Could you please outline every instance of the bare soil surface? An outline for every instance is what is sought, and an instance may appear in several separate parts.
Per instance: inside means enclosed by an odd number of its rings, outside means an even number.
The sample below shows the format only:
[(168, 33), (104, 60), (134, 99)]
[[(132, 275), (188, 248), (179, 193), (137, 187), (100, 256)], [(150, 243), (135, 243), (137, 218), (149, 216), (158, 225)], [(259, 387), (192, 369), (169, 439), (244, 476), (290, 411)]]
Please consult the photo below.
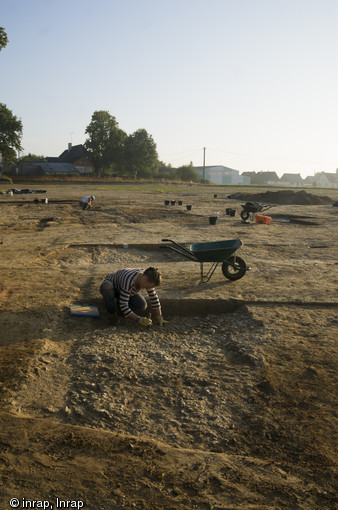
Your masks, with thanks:
[[(241, 204), (248, 200), (262, 200), (262, 195), (251, 193), (228, 199), (229, 189), (191, 185), (65, 185), (37, 184), (21, 186), (47, 190), (46, 195), (0, 195), (0, 294), (1, 316), (0, 343), (0, 385), (2, 398), (0, 408), (0, 509), (35, 508), (81, 508), (109, 510), (149, 509), (164, 510), (336, 509), (337, 427), (337, 358), (338, 208), (331, 206), (337, 195), (327, 190), (301, 192), (302, 204), (292, 202), (295, 191), (284, 192), (284, 202), (269, 190), (271, 225), (240, 221)], [(105, 275), (124, 267), (146, 268), (151, 265), (160, 268), (164, 281), (158, 291), (167, 325), (143, 329), (122, 317), (117, 325), (111, 324), (98, 289)], [(236, 253), (252, 268), (236, 282), (225, 278), (219, 265), (207, 283), (201, 283), (201, 265), (165, 247), (171, 244), (161, 239), (171, 239), (188, 248), (193, 243), (240, 239), (243, 244)], [(96, 305), (101, 313), (99, 318), (71, 316), (70, 304)], [(89, 192), (96, 196), (94, 211), (82, 211), (77, 202)], [(209, 224), (209, 217), (220, 211), (216, 225)], [(237, 209), (234, 218), (225, 214), (226, 208)], [(205, 262), (202, 270), (206, 274), (211, 264)]]

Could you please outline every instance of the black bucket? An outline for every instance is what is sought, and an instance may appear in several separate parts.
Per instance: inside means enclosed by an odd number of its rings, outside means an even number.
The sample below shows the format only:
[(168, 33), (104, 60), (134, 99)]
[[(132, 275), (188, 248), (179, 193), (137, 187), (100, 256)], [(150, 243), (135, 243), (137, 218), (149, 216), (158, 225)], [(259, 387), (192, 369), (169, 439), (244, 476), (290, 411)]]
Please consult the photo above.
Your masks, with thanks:
[(174, 201), (173, 199), (171, 202), (171, 205), (175, 205), (176, 203), (175, 199)]
[(230, 211), (232, 211), (232, 209), (230, 208), (226, 208), (226, 215), (230, 215)]
[(169, 200), (165, 200), (165, 205), (169, 205), (170, 201)]
[(214, 198), (217, 198), (217, 194), (214, 194)]
[(216, 225), (217, 220), (217, 216), (211, 216), (213, 217), (209, 217), (209, 221), (210, 225)]
[(191, 210), (192, 206), (193, 205), (187, 205), (186, 208), (187, 206), (187, 210)]
[(234, 209), (230, 209), (229, 214), (230, 216), (234, 217), (236, 212), (236, 210)]
[(178, 205), (182, 205), (183, 202), (182, 201), (178, 201)]

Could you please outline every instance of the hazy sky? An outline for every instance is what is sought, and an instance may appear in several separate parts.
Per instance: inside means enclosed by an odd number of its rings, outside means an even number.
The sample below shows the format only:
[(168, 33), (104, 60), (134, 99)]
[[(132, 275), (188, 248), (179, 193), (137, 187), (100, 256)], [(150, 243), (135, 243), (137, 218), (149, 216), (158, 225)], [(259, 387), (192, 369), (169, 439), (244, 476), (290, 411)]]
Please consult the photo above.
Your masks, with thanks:
[(206, 165), (220, 164), (240, 170), (274, 170), (280, 176), (285, 172), (301, 173), (303, 177), (318, 171), (334, 172), (338, 166), (338, 0), (0, 0), (0, 24), (7, 32), (9, 43), (0, 53), (0, 99), (23, 123), (23, 153), (59, 156), (69, 143), (80, 144), (86, 140), (85, 130), (95, 110), (107, 110), (128, 135), (143, 127), (153, 137), (161, 160), (174, 166), (186, 164), (203, 165), (203, 147), (206, 147)]

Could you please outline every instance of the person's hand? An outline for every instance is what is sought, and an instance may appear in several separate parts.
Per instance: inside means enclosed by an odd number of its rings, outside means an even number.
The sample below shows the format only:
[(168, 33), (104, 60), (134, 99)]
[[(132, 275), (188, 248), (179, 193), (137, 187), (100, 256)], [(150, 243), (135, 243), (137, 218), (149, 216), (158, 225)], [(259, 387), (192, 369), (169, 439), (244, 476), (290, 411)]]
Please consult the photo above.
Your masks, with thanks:
[(160, 326), (162, 327), (163, 325), (168, 323), (168, 321), (164, 320), (163, 316), (161, 315), (157, 315), (155, 318), (156, 323)]
[(141, 326), (145, 327), (149, 327), (153, 324), (151, 319), (146, 317), (140, 317), (138, 321), (136, 322)]

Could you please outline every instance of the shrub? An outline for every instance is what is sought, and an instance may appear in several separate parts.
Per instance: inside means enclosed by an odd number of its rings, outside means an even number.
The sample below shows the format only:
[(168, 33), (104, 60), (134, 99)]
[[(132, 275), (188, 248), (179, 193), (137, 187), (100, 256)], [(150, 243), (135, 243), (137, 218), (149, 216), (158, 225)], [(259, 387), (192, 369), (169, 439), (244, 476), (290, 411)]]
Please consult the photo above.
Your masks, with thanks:
[(1, 176), (0, 174), (0, 182), (4, 182), (10, 184), (14, 183), (13, 182), (11, 178), (7, 176), (3, 175)]

